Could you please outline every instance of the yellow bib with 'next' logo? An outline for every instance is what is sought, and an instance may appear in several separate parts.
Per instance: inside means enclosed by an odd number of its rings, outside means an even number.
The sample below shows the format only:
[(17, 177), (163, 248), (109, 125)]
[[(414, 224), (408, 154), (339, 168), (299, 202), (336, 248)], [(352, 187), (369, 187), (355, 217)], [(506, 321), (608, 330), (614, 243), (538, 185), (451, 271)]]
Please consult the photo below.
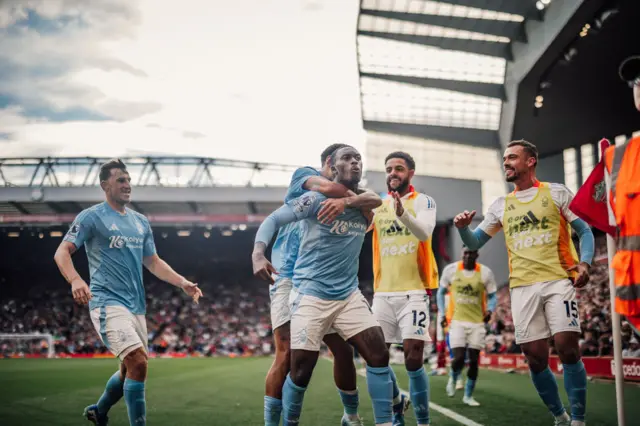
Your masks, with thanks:
[(548, 183), (540, 183), (537, 195), (529, 202), (520, 202), (513, 192), (505, 197), (504, 215), (502, 220), (509, 259), (510, 277), (510, 288), (519, 287), (541, 282), (572, 278), (575, 274), (567, 272), (568, 268), (578, 263), (577, 254), (571, 238), (570, 226), (553, 201)]
[[(434, 289), (438, 287), (438, 269), (431, 246), (431, 238), (426, 241), (421, 241), (409, 231), (396, 216), (392, 197), (387, 197), (380, 207), (376, 209), (374, 218), (373, 247), (374, 292), (402, 292), (416, 290)], [(415, 217), (414, 203), (418, 193), (414, 191), (408, 198), (403, 200), (403, 208)]]
[(481, 267), (478, 263), (475, 269), (470, 277), (465, 276), (463, 263), (459, 262), (458, 267), (450, 286), (450, 295), (447, 316), (449, 322), (453, 320), (464, 322), (477, 323), (483, 323), (486, 306), (486, 295), (484, 282), (482, 280)]

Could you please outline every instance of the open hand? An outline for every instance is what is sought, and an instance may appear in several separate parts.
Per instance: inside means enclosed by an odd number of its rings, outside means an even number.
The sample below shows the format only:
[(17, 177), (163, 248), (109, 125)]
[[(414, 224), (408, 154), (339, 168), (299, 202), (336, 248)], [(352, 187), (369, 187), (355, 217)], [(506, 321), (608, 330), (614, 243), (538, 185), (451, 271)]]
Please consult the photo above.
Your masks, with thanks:
[(476, 215), (476, 209), (471, 212), (470, 212), (466, 210), (464, 212), (459, 214), (455, 216), (454, 220), (454, 224), (457, 228), (461, 229), (466, 227), (470, 225), (474, 216)]
[(401, 217), (404, 213), (404, 209), (401, 198), (398, 192), (396, 191), (392, 191), (391, 194), (394, 200), (395, 208), (395, 212), (397, 217)]
[(329, 224), (333, 222), (338, 216), (344, 212), (346, 205), (345, 200), (341, 198), (332, 198), (326, 200), (321, 203), (321, 208), (317, 216), (319, 221), (324, 224)]

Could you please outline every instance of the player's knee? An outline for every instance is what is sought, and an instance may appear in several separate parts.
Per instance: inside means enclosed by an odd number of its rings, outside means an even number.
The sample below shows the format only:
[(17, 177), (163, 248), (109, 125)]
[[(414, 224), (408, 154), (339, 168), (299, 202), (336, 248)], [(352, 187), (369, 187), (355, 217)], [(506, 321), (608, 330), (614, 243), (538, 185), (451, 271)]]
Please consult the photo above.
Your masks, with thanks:
[(469, 379), (474, 380), (476, 380), (478, 376), (479, 369), (478, 362), (476, 361), (470, 361), (470, 362), (467, 374)]
[(534, 373), (538, 373), (546, 369), (548, 365), (548, 356), (546, 355), (540, 354), (533, 351), (527, 351), (523, 349), (523, 352), (527, 360), (528, 365), (530, 370), (534, 372)]
[(405, 366), (408, 371), (416, 371), (420, 369), (424, 364), (424, 343), (420, 341), (412, 341), (411, 343), (405, 344)]
[(556, 347), (557, 352), (560, 359), (563, 364), (573, 364), (577, 363), (580, 359), (579, 347), (567, 346), (565, 347)]
[(369, 366), (378, 368), (381, 367), (385, 367), (389, 365), (389, 351), (385, 347), (384, 351), (378, 351), (374, 352), (369, 356), (369, 360), (366, 362)]
[(126, 356), (124, 360), (124, 363), (126, 367), (126, 377), (130, 378), (137, 381), (145, 381), (146, 379), (148, 363), (148, 358), (146, 352), (142, 348), (138, 348)]

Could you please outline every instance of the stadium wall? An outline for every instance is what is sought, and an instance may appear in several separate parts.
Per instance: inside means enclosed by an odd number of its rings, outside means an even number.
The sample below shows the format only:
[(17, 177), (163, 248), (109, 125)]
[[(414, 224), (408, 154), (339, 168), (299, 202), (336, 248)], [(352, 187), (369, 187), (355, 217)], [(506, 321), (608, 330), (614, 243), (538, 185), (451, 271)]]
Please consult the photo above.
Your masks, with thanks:
[(538, 166), (537, 167), (537, 176), (539, 180), (543, 181), (559, 183), (565, 183), (564, 166), (564, 160), (563, 153), (541, 158)]

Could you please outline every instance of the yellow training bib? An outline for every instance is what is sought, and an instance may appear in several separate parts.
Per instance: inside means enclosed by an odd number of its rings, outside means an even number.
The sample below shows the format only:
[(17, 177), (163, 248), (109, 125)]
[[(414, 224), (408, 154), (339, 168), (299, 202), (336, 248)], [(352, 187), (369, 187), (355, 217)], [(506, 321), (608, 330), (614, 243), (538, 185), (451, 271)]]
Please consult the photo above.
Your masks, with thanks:
[(566, 269), (578, 263), (577, 254), (571, 238), (570, 226), (553, 201), (548, 183), (540, 183), (537, 194), (534, 199), (529, 202), (520, 202), (513, 192), (505, 197), (504, 215), (502, 220), (509, 259), (510, 279), (510, 288), (529, 285), (540, 282), (551, 281), (573, 277), (574, 273), (568, 273)]
[(474, 272), (471, 277), (467, 277), (464, 273), (464, 267), (462, 262), (458, 262), (458, 267), (449, 288), (450, 294), (447, 316), (448, 322), (453, 320), (458, 321), (474, 323), (483, 323), (484, 319), (484, 313), (486, 309), (486, 293), (484, 283), (481, 276), (481, 266), (477, 264)]
[[(438, 269), (431, 246), (431, 238), (426, 241), (421, 241), (408, 230), (396, 216), (392, 197), (387, 197), (375, 212), (373, 234), (373, 254), (374, 292), (402, 292), (414, 290), (436, 289), (438, 285)], [(404, 209), (415, 217), (414, 202), (419, 193), (413, 192), (407, 199), (403, 200)]]

